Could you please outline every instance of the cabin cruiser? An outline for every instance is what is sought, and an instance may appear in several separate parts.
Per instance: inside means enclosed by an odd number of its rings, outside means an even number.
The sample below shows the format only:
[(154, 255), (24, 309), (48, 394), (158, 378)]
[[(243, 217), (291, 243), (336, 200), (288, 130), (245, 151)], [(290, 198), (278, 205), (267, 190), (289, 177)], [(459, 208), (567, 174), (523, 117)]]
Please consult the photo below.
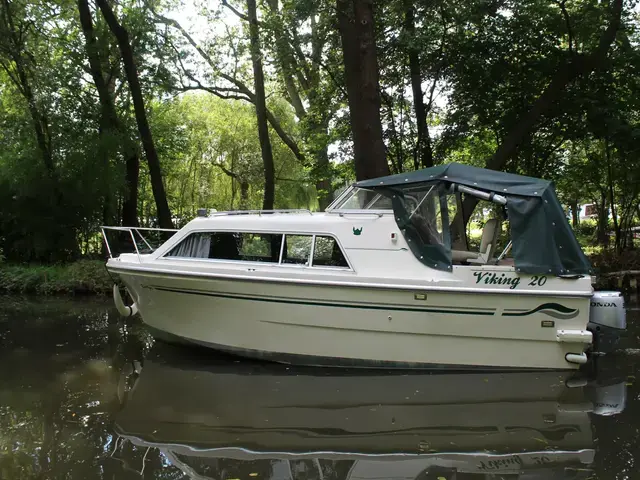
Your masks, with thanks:
[(583, 479), (592, 478), (597, 441), (592, 415), (616, 415), (624, 410), (626, 399), (626, 379), (570, 372), (512, 372), (466, 373), (317, 368), (218, 358), (199, 351), (157, 342), (121, 399), (123, 407), (115, 416), (115, 429), (123, 456), (130, 450), (127, 442), (141, 450), (156, 449), (188, 478), (204, 479), (257, 477), (272, 480), (322, 479), (326, 480), (431, 479)]
[[(113, 300), (125, 317), (139, 312), (144, 322), (160, 335), (245, 356), (293, 364), (412, 368), (575, 369), (588, 361), (588, 356), (627, 328), (621, 293), (593, 290), (594, 276), (549, 181), (453, 163), (408, 173), (357, 182), (347, 189), (322, 213), (295, 210), (214, 212), (205, 210), (156, 249), (152, 249), (140, 228), (110, 227), (130, 234), (136, 252), (115, 255), (109, 245), (108, 271), (119, 276), (134, 303), (126, 307), (116, 285)], [(480, 200), (485, 202), (484, 212), (494, 212), (484, 224), (479, 245), (475, 250), (466, 241), (462, 206)], [(105, 241), (110, 228), (102, 227)]]

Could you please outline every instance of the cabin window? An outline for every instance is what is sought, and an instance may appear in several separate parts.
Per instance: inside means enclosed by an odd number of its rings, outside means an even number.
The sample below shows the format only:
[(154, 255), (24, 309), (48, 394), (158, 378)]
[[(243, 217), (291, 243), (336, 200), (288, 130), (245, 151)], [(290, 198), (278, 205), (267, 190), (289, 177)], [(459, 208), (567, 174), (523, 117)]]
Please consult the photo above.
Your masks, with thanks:
[(245, 233), (229, 232), (198, 232), (190, 235), (168, 253), (166, 257), (193, 258), (201, 258), (278, 263), (282, 240), (282, 234)]
[(240, 240), (238, 247), (240, 260), (247, 261), (265, 262), (278, 264), (282, 239), (282, 234), (245, 233), (237, 233)]
[(312, 235), (285, 235), (284, 245), (282, 255), (282, 263), (287, 264), (309, 265), (310, 255), (311, 257)]
[[(219, 232), (197, 232), (191, 234), (167, 253), (164, 257), (177, 258), (195, 258), (284, 264), (321, 266), (350, 268), (346, 258), (337, 241), (332, 237), (328, 236), (316, 235), (314, 240), (314, 235), (286, 235), (277, 233)], [(311, 260), (313, 246), (313, 263)]]
[(195, 233), (190, 235), (181, 242), (166, 254), (167, 257), (194, 258), (209, 258), (209, 254), (211, 245), (211, 233)]
[(345, 257), (338, 243), (334, 238), (327, 236), (315, 236), (315, 242), (313, 260), (312, 266), (319, 266), (342, 267), (347, 268), (349, 267)]

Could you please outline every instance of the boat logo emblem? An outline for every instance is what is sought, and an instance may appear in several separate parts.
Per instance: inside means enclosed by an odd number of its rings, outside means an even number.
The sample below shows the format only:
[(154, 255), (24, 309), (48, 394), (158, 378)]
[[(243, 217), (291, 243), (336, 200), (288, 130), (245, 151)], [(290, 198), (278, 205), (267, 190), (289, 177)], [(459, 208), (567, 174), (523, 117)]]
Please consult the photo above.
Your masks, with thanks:
[(359, 229), (355, 227), (353, 227), (353, 234), (357, 236), (361, 235), (363, 228), (364, 227), (360, 227)]

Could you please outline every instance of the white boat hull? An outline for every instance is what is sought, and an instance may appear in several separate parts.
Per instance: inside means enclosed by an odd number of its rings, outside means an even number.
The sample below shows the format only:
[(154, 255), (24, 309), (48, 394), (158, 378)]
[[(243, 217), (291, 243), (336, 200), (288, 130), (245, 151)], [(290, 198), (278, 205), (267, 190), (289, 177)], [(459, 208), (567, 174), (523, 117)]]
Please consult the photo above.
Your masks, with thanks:
[(567, 354), (582, 355), (591, 340), (591, 333), (587, 331), (589, 299), (577, 296), (553, 297), (538, 295), (510, 295), (336, 286), (246, 280), (119, 271), (121, 277), (135, 301), (144, 322), (153, 328), (187, 341), (247, 356), (297, 364), (427, 368), (437, 366), (460, 368), (476, 367), (505, 369), (509, 368), (574, 369), (578, 364), (567, 361)]

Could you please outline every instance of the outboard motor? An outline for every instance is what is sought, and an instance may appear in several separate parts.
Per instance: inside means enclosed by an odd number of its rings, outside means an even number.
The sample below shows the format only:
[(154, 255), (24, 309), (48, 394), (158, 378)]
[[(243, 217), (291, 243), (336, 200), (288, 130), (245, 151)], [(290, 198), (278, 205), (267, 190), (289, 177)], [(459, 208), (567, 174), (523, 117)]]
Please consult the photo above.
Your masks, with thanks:
[(626, 312), (624, 306), (624, 298), (620, 292), (612, 291), (595, 291), (590, 301), (590, 314), (588, 328), (593, 334), (594, 340), (594, 352), (605, 353), (614, 351), (617, 347), (621, 335), (626, 328)]

